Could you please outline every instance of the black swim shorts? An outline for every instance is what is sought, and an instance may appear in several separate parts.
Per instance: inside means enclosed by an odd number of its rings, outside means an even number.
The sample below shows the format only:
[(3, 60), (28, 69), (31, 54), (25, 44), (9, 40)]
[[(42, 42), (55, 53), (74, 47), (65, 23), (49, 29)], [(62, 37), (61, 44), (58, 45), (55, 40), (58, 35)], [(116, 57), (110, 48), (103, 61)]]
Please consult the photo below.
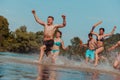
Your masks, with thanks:
[(48, 52), (52, 50), (51, 48), (52, 48), (54, 44), (54, 40), (53, 39), (49, 40), (43, 41), (43, 43), (46, 47), (46, 48), (45, 52), (48, 57)]

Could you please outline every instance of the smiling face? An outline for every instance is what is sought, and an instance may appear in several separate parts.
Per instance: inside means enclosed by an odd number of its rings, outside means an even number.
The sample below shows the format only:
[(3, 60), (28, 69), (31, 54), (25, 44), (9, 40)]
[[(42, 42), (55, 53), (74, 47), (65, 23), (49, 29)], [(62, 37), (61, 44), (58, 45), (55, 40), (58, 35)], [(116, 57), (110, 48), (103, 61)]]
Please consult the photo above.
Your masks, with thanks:
[(47, 20), (47, 24), (49, 25), (53, 24), (54, 18), (55, 17), (49, 16)]
[(57, 31), (56, 34), (56, 38), (58, 38), (62, 36), (62, 33), (59, 31)]

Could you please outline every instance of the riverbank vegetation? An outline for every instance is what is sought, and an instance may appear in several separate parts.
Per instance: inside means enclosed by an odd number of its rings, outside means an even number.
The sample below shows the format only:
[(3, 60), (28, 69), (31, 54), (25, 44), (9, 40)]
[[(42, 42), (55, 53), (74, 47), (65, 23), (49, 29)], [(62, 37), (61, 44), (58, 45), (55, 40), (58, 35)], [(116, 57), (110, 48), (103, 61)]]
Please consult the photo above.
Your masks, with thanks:
[[(39, 49), (42, 44), (43, 35), (43, 31), (33, 32), (28, 32), (27, 30), (27, 26), (24, 25), (19, 27), (19, 28), (14, 31), (11, 31), (9, 28), (9, 23), (5, 17), (1, 16), (0, 17), (0, 51), (3, 52), (9, 52), (24, 53), (39, 53)], [(67, 51), (61, 50), (61, 53), (64, 53), (61, 55), (69, 55), (69, 57), (74, 56), (82, 56), (84, 59), (84, 54), (87, 48), (81, 46), (82, 41), (79, 37), (75, 37), (70, 40), (72, 42), (70, 43), (72, 44), (68, 45), (68, 49)], [(104, 45), (105, 43), (105, 50), (114, 44), (118, 41), (120, 40), (120, 34), (118, 33), (117, 33), (106, 39), (105, 40)]]

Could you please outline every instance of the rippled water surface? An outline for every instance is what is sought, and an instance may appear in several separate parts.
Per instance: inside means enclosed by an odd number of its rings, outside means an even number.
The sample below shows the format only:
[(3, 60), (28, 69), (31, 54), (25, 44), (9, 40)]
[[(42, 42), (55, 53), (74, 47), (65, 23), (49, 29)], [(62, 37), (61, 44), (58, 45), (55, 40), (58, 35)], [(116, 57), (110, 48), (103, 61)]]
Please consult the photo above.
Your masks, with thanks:
[[(78, 69), (62, 67), (53, 66), (43, 65), (38, 65), (30, 63), (28, 62), (35, 60), (35, 58), (38, 56), (34, 55), (17, 54), (7, 52), (5, 53), (1, 52), (0, 55), (0, 80), (120, 80), (120, 75), (104, 73), (100, 73), (97, 71), (89, 71)], [(25, 63), (23, 62), (26, 61)]]

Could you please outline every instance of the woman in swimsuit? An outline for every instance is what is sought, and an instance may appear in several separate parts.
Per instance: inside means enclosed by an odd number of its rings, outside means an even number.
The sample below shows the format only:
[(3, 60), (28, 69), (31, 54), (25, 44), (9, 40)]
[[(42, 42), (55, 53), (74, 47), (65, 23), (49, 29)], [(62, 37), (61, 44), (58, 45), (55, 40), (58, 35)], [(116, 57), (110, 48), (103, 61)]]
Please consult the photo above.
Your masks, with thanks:
[(60, 46), (65, 50), (68, 48), (65, 48), (63, 40), (61, 39), (62, 35), (62, 32), (61, 31), (57, 31), (54, 39), (54, 43), (51, 53), (52, 58), (52, 62), (55, 63), (56, 57), (59, 55), (60, 51)]
[[(98, 61), (99, 57), (98, 56), (104, 49), (104, 41), (105, 37), (111, 36), (114, 32), (116, 28), (116, 27), (115, 25), (112, 31), (113, 32), (107, 33), (109, 34), (104, 34), (105, 30), (104, 28), (100, 28), (99, 30), (99, 34), (94, 32), (94, 30), (96, 26), (93, 26), (91, 32), (91, 33), (97, 37), (96, 41), (97, 39), (97, 45), (98, 47), (95, 52), (95, 62), (94, 66), (97, 66), (98, 65)], [(101, 24), (103, 22), (98, 22)]]

